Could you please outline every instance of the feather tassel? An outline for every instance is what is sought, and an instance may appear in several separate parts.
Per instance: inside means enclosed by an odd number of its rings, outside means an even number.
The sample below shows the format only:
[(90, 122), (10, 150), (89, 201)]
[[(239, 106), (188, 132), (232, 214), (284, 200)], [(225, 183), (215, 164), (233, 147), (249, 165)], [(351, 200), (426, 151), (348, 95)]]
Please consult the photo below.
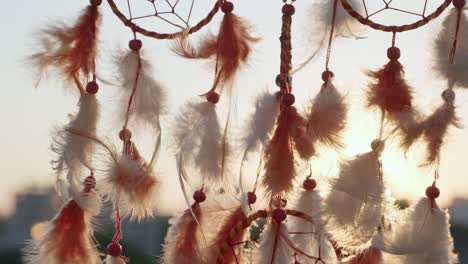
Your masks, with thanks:
[(344, 98), (330, 81), (323, 84), (321, 90), (313, 100), (307, 119), (308, 122), (307, 131), (308, 136), (330, 146), (337, 148), (342, 148), (343, 146), (341, 134), (346, 125), (347, 106), (344, 101)]
[(116, 257), (108, 255), (107, 255), (105, 260), (105, 264), (126, 264), (127, 262), (121, 257)]
[[(56, 159), (52, 161), (53, 168), (57, 176), (58, 181), (60, 181), (60, 176), (63, 172), (67, 172), (69, 184), (79, 185), (74, 175), (80, 175), (79, 170), (83, 165), (90, 167), (91, 159), (91, 154), (93, 151), (93, 142), (89, 140), (73, 135), (67, 132), (66, 129), (71, 129), (81, 131), (85, 131), (91, 135), (95, 135), (96, 133), (97, 122), (99, 117), (99, 104), (94, 94), (86, 93), (81, 95), (79, 103), (79, 110), (77, 114), (71, 117), (70, 123), (64, 128), (60, 128), (55, 131), (53, 137), (53, 142), (51, 146), (52, 151), (57, 155)], [(61, 191), (60, 195), (65, 195)], [(57, 190), (63, 189), (62, 187)]]
[[(371, 80), (367, 93), (368, 107), (377, 107), (383, 111), (390, 118), (394, 118), (396, 113), (412, 109), (412, 90), (404, 78), (404, 69), (401, 63), (396, 59), (391, 59), (387, 64), (377, 71), (370, 71), (367, 73)], [(388, 50), (395, 49), (397, 47), (393, 47)]]
[(100, 1), (92, 0), (90, 6), (85, 9), (75, 25), (71, 26), (63, 24), (57, 23), (42, 31), (41, 34), (40, 45), (42, 50), (31, 56), (31, 58), (35, 63), (42, 74), (50, 68), (56, 68), (65, 75), (66, 79), (74, 81), (81, 80), (88, 80), (90, 74), (95, 74), (95, 60), (97, 49), (97, 43), (98, 27), (100, 20), (100, 14), (98, 8)]
[(340, 242), (340, 246), (347, 248), (358, 248), (368, 243), (376, 231), (379, 224), (385, 203), (384, 194), (384, 187), (381, 176), (381, 167), (379, 158), (384, 146), (384, 141), (377, 140), (372, 143), (372, 151), (364, 154), (359, 155), (355, 158), (341, 165), (338, 178), (331, 180), (331, 189), (325, 200), (325, 211), (329, 219), (330, 231), (335, 239)]
[(384, 257), (384, 263), (393, 264), (434, 264), (442, 263), (453, 264), (458, 263), (458, 259), (457, 255), (453, 253), (454, 248), (449, 226), (449, 216), (447, 212), (440, 209), (435, 201), (428, 198), (422, 198), (413, 206), (401, 212), (396, 221), (385, 227), (380, 229), (379, 234), (375, 236), (372, 242), (373, 247), (385, 252)]
[(455, 126), (453, 127), (462, 128), (459, 120), (456, 116), (454, 102), (455, 98), (455, 94), (452, 89), (448, 88), (442, 93), (442, 97), (444, 101), (444, 104), (438, 108), (436, 110), (433, 114), (426, 119), (422, 125), (424, 129), (423, 136), (424, 141), (428, 144), (426, 160), (426, 164), (432, 164), (439, 159), (440, 150), (443, 143), (444, 138), (450, 125)]
[(180, 216), (172, 218), (169, 222), (171, 226), (166, 236), (164, 244), (164, 253), (161, 262), (167, 264), (199, 263), (206, 263), (203, 257), (201, 250), (200, 239), (201, 241), (201, 231), (195, 218), (202, 221), (202, 215), (200, 206), (197, 202), (192, 208), (192, 211), (195, 217), (194, 219), (188, 209)]
[[(453, 8), (445, 19), (442, 24), (442, 28), (434, 42), (435, 57), (434, 64), (434, 70), (442, 77), (448, 80), (450, 86), (456, 85), (464, 88), (468, 88), (468, 48), (466, 44), (468, 41), (468, 19), (466, 15), (463, 11), (459, 12), (457, 8)], [(453, 46), (453, 38), (456, 34), (458, 20), (459, 18), (459, 26), (460, 30), (457, 37), (459, 45), (457, 47), (457, 52), (452, 64), (450, 61), (451, 59), (451, 53)]]
[[(262, 180), (263, 184), (268, 192), (273, 196), (281, 195), (282, 193), (289, 192), (292, 190), (294, 183), (294, 179), (296, 175), (295, 168), (294, 148), (292, 147), (295, 139), (297, 143), (299, 139), (296, 135), (294, 131), (297, 131), (300, 125), (305, 123), (302, 117), (299, 115), (294, 107), (290, 106), (282, 109), (277, 120), (276, 126), (274, 134), (265, 151), (265, 174)], [(302, 154), (308, 153), (305, 149), (298, 148), (298, 152)], [(296, 147), (301, 146), (301, 144), (296, 144)], [(305, 148), (313, 146), (302, 146)]]
[(153, 68), (149, 61), (146, 60), (141, 57), (140, 52), (130, 51), (118, 59), (118, 69), (120, 73), (121, 79), (120, 85), (122, 89), (121, 102), (121, 107), (118, 108), (124, 110), (122, 114), (126, 114), (128, 106), (128, 99), (131, 95), (134, 88), (135, 89), (130, 110), (129, 115), (134, 118), (136, 124), (144, 123), (156, 130), (160, 130), (159, 119), (165, 108), (166, 93), (162, 85), (153, 78)]
[(351, 258), (349, 261), (345, 262), (345, 263), (350, 264), (378, 264), (385, 263), (387, 262), (382, 262), (382, 255), (383, 255), (381, 251), (372, 247), (371, 247)]
[(99, 212), (101, 204), (101, 199), (91, 188), (86, 191), (80, 192), (73, 191), (73, 199), (68, 201), (56, 216), (49, 223), (48, 228), (39, 240), (33, 242), (26, 248), (25, 263), (30, 264), (72, 264), (83, 263), (96, 264), (100, 263), (99, 253), (98, 252), (92, 236), (91, 217)]
[(104, 188), (103, 191), (112, 196), (119, 194), (119, 199), (114, 201), (118, 202), (123, 216), (129, 216), (133, 219), (140, 221), (145, 218), (154, 216), (157, 205), (156, 200), (160, 183), (153, 175), (152, 169), (140, 155), (133, 142), (127, 140), (124, 153), (111, 165), (105, 178), (106, 183), (101, 184), (109, 189)]
[(248, 59), (251, 52), (251, 45), (258, 40), (250, 35), (250, 27), (246, 21), (232, 13), (234, 6), (232, 2), (226, 1), (222, 5), (221, 9), (225, 13), (217, 36), (212, 35), (205, 38), (205, 39), (198, 49), (191, 46), (187, 39), (187, 34), (182, 34), (181, 39), (177, 40), (173, 48), (174, 52), (186, 58), (212, 58), (216, 63), (216, 77), (211, 91), (213, 91), (220, 85), (232, 82), (238, 70)]
[(226, 154), (225, 151), (223, 135), (216, 111), (215, 105), (209, 102), (204, 102), (200, 103), (190, 103), (186, 104), (182, 111), (176, 118), (173, 126), (176, 151), (184, 154), (184, 161), (191, 164), (198, 169), (201, 176), (204, 182), (219, 183), (222, 179), (223, 158)]

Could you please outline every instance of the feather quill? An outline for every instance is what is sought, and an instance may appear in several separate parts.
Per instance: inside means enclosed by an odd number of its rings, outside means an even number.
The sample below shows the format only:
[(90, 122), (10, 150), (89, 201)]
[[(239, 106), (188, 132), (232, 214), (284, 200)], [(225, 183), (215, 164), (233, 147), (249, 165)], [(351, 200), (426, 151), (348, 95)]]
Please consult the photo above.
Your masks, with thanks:
[(450, 63), (450, 54), (453, 44), (458, 16), (458, 12), (456, 8), (453, 8), (445, 19), (442, 24), (441, 30), (437, 36), (434, 43), (435, 57), (433, 69), (442, 77), (448, 80), (449, 86), (456, 85), (464, 88), (468, 88), (468, 48), (466, 44), (468, 41), (468, 19), (465, 13), (461, 10), (460, 25), (460, 30), (458, 34), (458, 43), (459, 43), (453, 63)]
[[(67, 172), (69, 184), (79, 185), (80, 183), (74, 175), (80, 175), (79, 170), (83, 165), (90, 167), (91, 159), (91, 155), (93, 151), (93, 142), (84, 138), (68, 133), (65, 129), (70, 129), (84, 131), (91, 135), (95, 135), (99, 114), (99, 104), (94, 94), (85, 93), (81, 95), (79, 103), (79, 110), (77, 114), (72, 117), (68, 125), (63, 128), (56, 129), (56, 130), (53, 134), (53, 142), (50, 149), (58, 156), (52, 161), (52, 165), (58, 180), (58, 182), (62, 173)], [(63, 190), (63, 188), (58, 188), (58, 190)], [(61, 191), (59, 194), (64, 195)]]
[(137, 124), (143, 123), (151, 127), (156, 130), (160, 129), (159, 121), (160, 115), (164, 112), (166, 99), (167, 95), (162, 85), (153, 78), (153, 68), (150, 62), (146, 60), (137, 52), (130, 51), (117, 59), (119, 73), (121, 78), (120, 85), (122, 89), (121, 98), (121, 105), (119, 109), (123, 110), (122, 114), (125, 115), (128, 107), (128, 100), (136, 84), (136, 88), (129, 114), (134, 118)]

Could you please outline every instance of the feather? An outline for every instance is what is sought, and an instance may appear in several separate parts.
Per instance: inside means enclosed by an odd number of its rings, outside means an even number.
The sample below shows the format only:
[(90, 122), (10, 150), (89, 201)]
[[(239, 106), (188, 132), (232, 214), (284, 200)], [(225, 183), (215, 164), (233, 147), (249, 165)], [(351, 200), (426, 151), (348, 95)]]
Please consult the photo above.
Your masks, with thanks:
[(271, 93), (265, 90), (257, 96), (254, 113), (251, 116), (245, 129), (246, 133), (242, 138), (242, 142), (244, 142), (246, 148), (245, 152), (247, 153), (256, 150), (260, 146), (265, 147), (268, 141), (273, 129), (275, 125), (276, 120), (278, 116), (280, 108), (279, 101), (276, 93)]
[[(435, 264), (442, 263), (453, 264), (458, 263), (458, 258), (454, 251), (453, 241), (450, 232), (449, 216), (447, 212), (439, 208), (435, 202), (431, 202), (429, 198), (421, 198), (418, 202), (409, 208), (401, 212), (396, 221), (389, 227), (380, 229), (379, 233), (373, 238), (372, 243), (373, 247), (385, 252), (384, 257), (384, 263), (393, 264)], [(430, 207), (434, 204), (434, 208)]]
[(28, 245), (25, 251), (24, 261), (28, 264), (74, 264), (83, 263), (96, 264), (100, 263), (99, 253), (93, 240), (91, 222), (91, 216), (99, 211), (101, 201), (98, 195), (93, 191), (88, 193), (76, 192), (73, 200), (69, 200), (55, 217), (49, 223), (47, 228), (42, 237)]
[(468, 46), (465, 44), (468, 43), (468, 19), (465, 13), (462, 10), (460, 20), (460, 30), (458, 34), (458, 45), (454, 61), (450, 64), (450, 55), (453, 45), (453, 41), (457, 24), (458, 12), (456, 8), (453, 8), (445, 19), (442, 24), (441, 30), (437, 36), (434, 43), (435, 57), (433, 69), (442, 77), (447, 79), (449, 83), (464, 88), (468, 88)]
[(382, 252), (379, 250), (371, 247), (351, 258), (349, 261), (348, 261), (344, 263), (351, 264), (376, 264), (387, 263), (382, 261)]
[[(337, 264), (338, 262), (337, 256), (333, 247), (328, 238), (328, 235), (325, 229), (325, 224), (322, 218), (322, 212), (323, 200), (317, 190), (302, 190), (299, 195), (299, 197), (292, 206), (296, 210), (302, 212), (311, 217), (311, 221), (307, 221), (300, 218), (291, 218), (287, 224), (289, 230), (297, 233), (291, 236), (291, 240), (301, 252), (303, 252), (311, 256), (320, 257), (322, 261), (328, 264)], [(297, 259), (301, 263), (307, 264), (305, 263), (315, 264), (316, 260), (305, 257), (298, 254)]]
[(216, 64), (216, 78), (212, 90), (213, 90), (219, 85), (232, 82), (238, 70), (248, 59), (251, 52), (251, 45), (259, 39), (251, 37), (250, 26), (246, 21), (232, 13), (225, 13), (217, 36), (211, 35), (207, 36), (198, 48), (194, 48), (187, 40), (188, 31), (181, 35), (180, 39), (174, 42), (173, 51), (177, 54), (186, 58), (211, 58)]
[[(67, 172), (69, 183), (77, 185), (81, 183), (72, 175), (79, 175), (82, 173), (78, 173), (79, 168), (84, 165), (89, 167), (91, 162), (91, 155), (93, 151), (93, 145), (92, 141), (73, 135), (67, 132), (66, 129), (72, 129), (81, 131), (85, 131), (91, 135), (95, 135), (96, 133), (97, 122), (99, 117), (99, 104), (95, 96), (96, 95), (86, 93), (81, 95), (79, 103), (79, 112), (76, 114), (65, 128), (58, 128), (53, 134), (53, 142), (51, 146), (52, 151), (58, 156), (52, 161), (52, 165), (58, 180), (63, 172)], [(61, 195), (65, 195), (64, 193), (60, 193)]]
[(243, 230), (233, 237), (230, 236), (230, 233), (237, 224), (242, 222), (246, 217), (241, 207), (234, 210), (224, 221), (220, 229), (216, 231), (216, 235), (212, 240), (210, 248), (207, 250), (211, 252), (211, 258), (207, 258), (206, 263), (216, 263), (221, 246), (227, 241), (228, 237), (232, 248), (232, 250), (228, 250), (223, 257), (223, 264), (236, 264), (241, 257), (243, 246), (240, 244), (244, 239), (248, 230), (247, 228)]
[[(157, 196), (159, 192), (160, 183), (153, 175), (152, 169), (140, 155), (133, 142), (128, 141), (128, 147), (124, 153), (118, 157), (116, 161), (112, 162), (103, 181), (101, 190), (109, 196), (113, 197), (118, 204), (123, 216), (129, 216), (133, 219), (140, 221), (145, 218), (154, 216), (157, 206)], [(117, 201), (117, 194), (119, 199)]]
[(190, 163), (197, 169), (204, 182), (219, 183), (222, 179), (223, 158), (226, 154), (225, 151), (223, 135), (214, 104), (208, 102), (194, 103), (191, 102), (186, 104), (181, 112), (176, 118), (173, 126), (175, 146), (177, 153), (183, 153), (185, 162)]
[(74, 81), (88, 78), (90, 74), (95, 74), (95, 60), (97, 49), (97, 43), (98, 27), (100, 20), (100, 14), (98, 10), (98, 5), (91, 5), (85, 9), (75, 25), (68, 25), (59, 23), (55, 23), (42, 31), (40, 35), (39, 44), (41, 50), (31, 56), (31, 60), (35, 63), (41, 73), (45, 73), (50, 68), (55, 68), (65, 75), (65, 79)]
[(417, 111), (413, 110), (404, 110), (394, 115), (394, 120), (396, 124), (394, 131), (399, 139), (401, 149), (405, 151), (406, 153), (409, 149), (422, 134), (424, 129), (422, 123), (422, 118)]
[(426, 164), (432, 164), (437, 161), (439, 157), (440, 149), (442, 145), (449, 126), (453, 126), (457, 128), (461, 128), (460, 122), (456, 115), (455, 111), (455, 107), (453, 103), (455, 98), (455, 94), (452, 89), (449, 88), (442, 93), (442, 97), (445, 101), (444, 104), (437, 108), (433, 114), (426, 118), (422, 125), (424, 129), (423, 136), (424, 141), (427, 143)]
[(274, 134), (269, 142), (265, 152), (265, 174), (262, 180), (263, 185), (266, 187), (267, 192), (275, 196), (285, 192), (289, 192), (292, 190), (295, 176), (296, 176), (293, 143), (294, 132), (303, 121), (297, 111), (294, 107), (284, 107), (281, 111), (278, 117)]
[(404, 68), (398, 60), (390, 60), (385, 66), (375, 71), (370, 71), (366, 74), (369, 76), (370, 80), (369, 88), (367, 92), (368, 107), (377, 107), (386, 113), (388, 117), (393, 118), (395, 113), (401, 112), (405, 110), (410, 110), (412, 107), (412, 88), (409, 86), (404, 78)]
[(282, 236), (289, 237), (287, 227), (283, 224), (279, 224), (273, 220), (271, 220), (265, 224), (268, 225), (263, 232), (261, 237), (261, 241), (258, 249), (255, 256), (254, 255), (255, 261), (252, 263), (261, 263), (276, 264), (291, 263), (293, 257), (293, 252), (288, 246), (285, 242)]
[(357, 248), (362, 246), (369, 242), (379, 226), (382, 213), (385, 205), (384, 186), (380, 174), (380, 165), (379, 158), (384, 146), (384, 141), (374, 141), (372, 145), (373, 151), (366, 153), (357, 156), (353, 159), (341, 164), (339, 177), (330, 181), (331, 189), (325, 200), (325, 210), (326, 214), (329, 219), (330, 231), (334, 238), (340, 242), (340, 246), (352, 248)]
[[(200, 239), (201, 241), (201, 233), (198, 224), (188, 209), (180, 216), (174, 217), (169, 220), (170, 227), (166, 236), (163, 249), (163, 255), (161, 259), (161, 263), (168, 264), (199, 263), (205, 263), (201, 250)], [(198, 203), (191, 208), (197, 220), (202, 221), (202, 215), (200, 206)]]
[(327, 82), (322, 85), (321, 90), (313, 100), (307, 117), (308, 124), (306, 133), (312, 138), (335, 148), (342, 148), (343, 146), (341, 134), (346, 125), (347, 106), (344, 101), (344, 97), (340, 94), (331, 82)]
[(105, 264), (126, 264), (127, 262), (121, 257), (115, 257), (108, 255), (107, 255), (105, 260)]
[(121, 105), (119, 109), (123, 110), (124, 118), (128, 108), (128, 102), (134, 88), (136, 92), (132, 98), (132, 102), (129, 114), (133, 118), (135, 119), (135, 123), (139, 124), (143, 123), (148, 125), (156, 130), (160, 129), (159, 123), (160, 115), (164, 112), (166, 99), (167, 95), (162, 85), (153, 78), (153, 68), (151, 64), (148, 60), (143, 59), (139, 52), (128, 52), (117, 59), (119, 73), (121, 78), (120, 85), (122, 89), (121, 98)]

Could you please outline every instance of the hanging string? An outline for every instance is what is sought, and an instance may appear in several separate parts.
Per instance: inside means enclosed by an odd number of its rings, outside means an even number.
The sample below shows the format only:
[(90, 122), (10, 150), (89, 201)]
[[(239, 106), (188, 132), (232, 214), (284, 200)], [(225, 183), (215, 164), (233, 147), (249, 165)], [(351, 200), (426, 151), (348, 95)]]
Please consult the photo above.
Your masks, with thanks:
[(331, 53), (332, 43), (335, 26), (337, 10), (338, 2), (338, 0), (334, 0), (333, 11), (331, 28), (329, 38), (326, 57), (326, 62), (325, 67), (328, 72), (329, 69), (329, 64)]
[(393, 31), (392, 34), (392, 47), (395, 47), (396, 37), (396, 31)]
[(290, 93), (292, 89), (291, 81), (290, 79), (292, 67), (292, 57), (291, 32), (292, 16), (294, 13), (294, 6), (289, 4), (285, 4), (282, 10), (283, 14), (282, 19), (282, 24), (280, 40), (281, 46), (281, 52), (280, 57), (281, 61), (280, 66), (280, 88), (282, 93)]

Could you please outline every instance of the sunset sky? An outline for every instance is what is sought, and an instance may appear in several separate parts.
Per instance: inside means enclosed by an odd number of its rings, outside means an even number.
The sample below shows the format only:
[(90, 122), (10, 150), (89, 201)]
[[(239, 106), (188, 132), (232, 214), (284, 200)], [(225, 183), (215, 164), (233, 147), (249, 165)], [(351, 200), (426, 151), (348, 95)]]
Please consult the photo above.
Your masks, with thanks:
[[(41, 186), (53, 183), (54, 179), (50, 165), (51, 153), (49, 149), (51, 127), (67, 122), (67, 114), (76, 110), (77, 94), (64, 89), (60, 80), (52, 78), (45, 80), (35, 90), (34, 83), (37, 77), (25, 58), (34, 52), (34, 32), (46, 24), (62, 19), (69, 22), (88, 4), (86, 0), (63, 1), (55, 0), (30, 1), (26, 0), (2, 2), (0, 65), (0, 82), (3, 92), (0, 108), (1, 129), (0, 160), (0, 212), (7, 213), (13, 206), (13, 196), (16, 191), (32, 186)], [(335, 83), (338, 89), (346, 94), (352, 109), (345, 138), (347, 146), (343, 157), (350, 157), (354, 154), (368, 151), (370, 143), (377, 134), (378, 126), (378, 114), (365, 109), (363, 97), (367, 80), (363, 71), (379, 67), (387, 62), (386, 51), (390, 44), (391, 35), (369, 30), (363, 39), (338, 39), (332, 52), (331, 67), (335, 74)], [(254, 95), (267, 87), (272, 90), (277, 89), (273, 81), (279, 70), (279, 34), (281, 22), (280, 13), (282, 1), (278, 0), (235, 1), (236, 13), (248, 19), (254, 26), (254, 33), (262, 39), (255, 47), (253, 58), (236, 83), (236, 108), (235, 125), (241, 127), (246, 116), (252, 109)], [(163, 120), (163, 127), (167, 128), (174, 110), (184, 102), (209, 89), (213, 70), (204, 63), (184, 61), (169, 51), (170, 42), (143, 38), (145, 57), (150, 58), (155, 66), (155, 76), (168, 90), (172, 110)], [(432, 41), (443, 18), (439, 19), (424, 28), (397, 36), (397, 44), (402, 52), (401, 62), (406, 68), (406, 78), (416, 91), (415, 104), (425, 113), (431, 112), (441, 101), (440, 94), (446, 87), (446, 81), (437, 77), (432, 70)], [(424, 190), (432, 181), (432, 169), (418, 166), (423, 162), (423, 150), (420, 144), (411, 150), (406, 157), (396, 150), (394, 142), (385, 151), (383, 161), (386, 179), (390, 182), (393, 192), (397, 197), (414, 198), (424, 194)], [(468, 161), (468, 132), (464, 129), (452, 129), (442, 152), (442, 161), (440, 175), (441, 202), (447, 206), (456, 197), (468, 197)], [(103, 3), (103, 24), (100, 47), (99, 68), (109, 79), (113, 73), (112, 56), (126, 47), (132, 33), (112, 15), (108, 5)], [(296, 4), (296, 14), (293, 18), (293, 62), (298, 63), (316, 47), (310, 40), (310, 30), (316, 22), (309, 14), (311, 0), (298, 0)], [(299, 109), (320, 90), (324, 59), (321, 55), (310, 65), (294, 76), (294, 91)], [(172, 152), (163, 150), (159, 170), (165, 187), (161, 202), (166, 208), (172, 208), (174, 190), (179, 193)], [(115, 87), (102, 85), (99, 97), (105, 111), (101, 119), (101, 133), (111, 137), (116, 137), (119, 125), (110, 114), (115, 96)], [(324, 176), (334, 171), (336, 155), (324, 155), (318, 160), (313, 162), (315, 170)], [(468, 124), (468, 91), (457, 90), (456, 104), (463, 124)], [(220, 18), (218, 15), (208, 29), (215, 31)], [(202, 7), (211, 7), (213, 1), (196, 1)], [(419, 6), (425, 1), (411, 1), (410, 9)], [(136, 137), (145, 142), (151, 142), (151, 135)], [(431, 8), (443, 1), (429, 1)], [(165, 145), (170, 131), (164, 130)], [(384, 16), (381, 21), (388, 22), (392, 16)], [(174, 205), (179, 208), (182, 204)]]

